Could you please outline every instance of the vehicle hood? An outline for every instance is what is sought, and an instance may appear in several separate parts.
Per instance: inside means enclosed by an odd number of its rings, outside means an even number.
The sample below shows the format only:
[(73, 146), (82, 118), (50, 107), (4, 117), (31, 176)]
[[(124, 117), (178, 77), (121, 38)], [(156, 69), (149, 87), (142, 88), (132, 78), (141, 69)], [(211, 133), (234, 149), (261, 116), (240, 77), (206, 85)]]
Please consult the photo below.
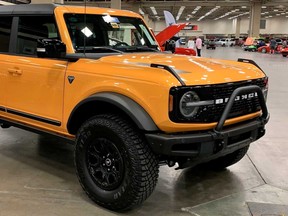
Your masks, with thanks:
[(141, 72), (151, 70), (155, 70), (155, 76), (157, 76), (157, 70), (163, 70), (165, 69), (152, 68), (150, 64), (155, 64), (166, 65), (172, 68), (179, 76), (186, 85), (197, 85), (218, 84), (223, 83), (240, 81), (260, 78), (266, 75), (257, 67), (252, 64), (228, 60), (222, 60), (190, 56), (183, 55), (179, 55), (163, 53), (141, 53), (136, 54), (130, 54), (110, 56), (104, 57), (99, 60), (111, 64), (111, 63), (124, 65), (128, 67), (133, 66), (145, 67), (145, 70), (141, 70)]

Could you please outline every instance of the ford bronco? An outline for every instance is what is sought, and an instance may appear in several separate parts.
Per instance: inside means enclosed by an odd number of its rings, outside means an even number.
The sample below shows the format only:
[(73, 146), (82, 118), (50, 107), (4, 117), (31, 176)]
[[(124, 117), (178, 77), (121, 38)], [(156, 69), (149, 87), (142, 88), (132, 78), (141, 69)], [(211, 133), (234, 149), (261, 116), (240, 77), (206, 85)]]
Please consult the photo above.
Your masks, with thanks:
[(171, 167), (184, 168), (206, 163), (216, 168), (224, 168), (238, 162), (246, 153), (250, 144), (264, 135), (269, 115), (266, 105), (268, 78), (258, 65), (251, 60), (243, 59), (236, 61), (220, 60), (173, 54), (161, 52), (155, 38), (140, 15), (129, 11), (100, 8), (52, 5), (21, 5), (0, 7), (0, 103), (0, 123), (3, 128), (14, 126), (41, 133), (46, 133), (65, 138), (75, 143), (75, 160), (76, 172), (82, 187), (89, 197), (98, 204), (114, 211), (126, 210), (140, 204), (151, 195), (157, 182), (159, 165), (164, 163)]

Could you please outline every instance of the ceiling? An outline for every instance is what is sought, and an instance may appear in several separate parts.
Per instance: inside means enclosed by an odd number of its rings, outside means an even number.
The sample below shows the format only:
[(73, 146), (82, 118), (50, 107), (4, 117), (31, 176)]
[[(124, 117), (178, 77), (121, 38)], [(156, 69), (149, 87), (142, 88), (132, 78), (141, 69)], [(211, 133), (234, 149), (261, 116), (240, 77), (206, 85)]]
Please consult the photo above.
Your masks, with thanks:
[[(189, 20), (193, 21), (208, 20), (231, 19), (238, 17), (249, 18), (249, 12), (252, 4), (262, 3), (261, 16), (262, 19), (269, 19), (275, 17), (283, 17), (288, 19), (288, 0), (201, 0), (177, 0), (179, 1), (171, 0), (122, 0), (122, 9), (138, 12), (138, 9), (141, 8), (141, 14), (147, 14), (151, 20), (164, 20), (164, 10), (171, 12), (176, 19), (177, 20)], [(111, 6), (111, 0), (86, 0), (86, 5), (90, 6), (107, 7)], [(85, 0), (64, 0), (64, 4), (69, 4), (84, 5)], [(3, 0), (2, 2), (16, 3), (17, 4), (29, 3), (31, 0)], [(156, 13), (151, 10), (151, 7), (155, 7)]]
[[(142, 11), (146, 14), (148, 14), (150, 19), (157, 20), (164, 20), (164, 16), (163, 11), (166, 10), (171, 12), (176, 19), (180, 9), (184, 11), (182, 13), (179, 17), (179, 20), (209, 20), (226, 19), (233, 18), (237, 16), (242, 17), (248, 17), (251, 5), (258, 2), (262, 3), (261, 18), (266, 19), (279, 16), (286, 17), (288, 22), (288, 0), (204, 0), (200, 1), (190, 0), (180, 0), (176, 1), (166, 0), (126, 0), (121, 3), (123, 9), (131, 10), (135, 11), (135, 7), (136, 8), (140, 7)], [(85, 4), (90, 5), (102, 7), (110, 7), (112, 1), (108, 0), (97, 1), (91, 0), (87, 0)], [(65, 4), (83, 4), (84, 1), (74, 0), (64, 0)], [(153, 13), (150, 7), (155, 7), (157, 14), (153, 14)]]

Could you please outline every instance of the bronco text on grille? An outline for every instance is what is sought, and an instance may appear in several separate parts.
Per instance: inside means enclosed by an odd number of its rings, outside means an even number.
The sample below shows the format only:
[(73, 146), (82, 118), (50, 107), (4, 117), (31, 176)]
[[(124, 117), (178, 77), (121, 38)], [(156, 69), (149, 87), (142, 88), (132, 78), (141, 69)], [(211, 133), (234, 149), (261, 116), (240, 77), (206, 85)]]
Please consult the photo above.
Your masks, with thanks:
[[(191, 118), (183, 118), (179, 111), (175, 113), (170, 113), (170, 117), (172, 121), (179, 122), (204, 122), (206, 123), (218, 121), (228, 101), (230, 96), (234, 90), (240, 87), (254, 85), (260, 86), (264, 93), (266, 84), (266, 78), (259, 79), (241, 82), (222, 84), (217, 85), (201, 86), (187, 87), (185, 88), (190, 89), (197, 93), (202, 103), (197, 102), (191, 103), (186, 104), (192, 106), (199, 106), (199, 108), (196, 115)], [(251, 92), (246, 94), (240, 95), (236, 97), (231, 111), (228, 116), (228, 119), (231, 118), (251, 113), (258, 111), (261, 109), (259, 102), (258, 97), (256, 92)], [(175, 101), (177, 101), (177, 97), (175, 94)], [(173, 89), (170, 93), (173, 94)]]

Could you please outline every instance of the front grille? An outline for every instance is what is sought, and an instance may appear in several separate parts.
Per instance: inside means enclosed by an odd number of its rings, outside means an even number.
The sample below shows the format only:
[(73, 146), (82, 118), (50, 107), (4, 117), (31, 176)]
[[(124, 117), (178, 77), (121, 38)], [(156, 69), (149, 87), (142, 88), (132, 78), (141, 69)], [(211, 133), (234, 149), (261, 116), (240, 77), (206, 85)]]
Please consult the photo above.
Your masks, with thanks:
[[(232, 83), (214, 85), (204, 86), (190, 87), (186, 87), (185, 91), (187, 91), (189, 88), (197, 93), (202, 100), (212, 100), (229, 98), (234, 90), (237, 88), (246, 86), (255, 85), (259, 86), (262, 90), (265, 86), (265, 83), (263, 78), (259, 79)], [(197, 115), (190, 119), (184, 118), (180, 113), (176, 106), (176, 115), (170, 115), (171, 120), (178, 122), (197, 122), (208, 123), (220, 121), (219, 120), (227, 103), (226, 101), (225, 103), (202, 106), (198, 109)], [(253, 98), (236, 101), (234, 103), (230, 113), (229, 112), (228, 119), (256, 112), (261, 109), (258, 97), (253, 97)], [(176, 103), (179, 103), (176, 96)]]

